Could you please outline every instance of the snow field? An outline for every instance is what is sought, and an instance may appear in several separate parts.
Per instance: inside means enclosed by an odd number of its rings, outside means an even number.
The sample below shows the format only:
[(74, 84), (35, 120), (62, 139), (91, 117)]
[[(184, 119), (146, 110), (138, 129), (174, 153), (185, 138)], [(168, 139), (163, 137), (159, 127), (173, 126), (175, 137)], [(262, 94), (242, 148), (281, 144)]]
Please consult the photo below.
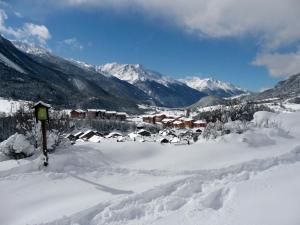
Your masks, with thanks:
[(298, 197), (300, 193), (300, 179), (298, 175), (300, 171), (300, 112), (275, 114), (260, 112), (255, 115), (253, 123), (249, 130), (242, 134), (232, 134), (221, 137), (216, 140), (202, 140), (192, 145), (180, 145), (139, 142), (118, 142), (104, 139), (99, 143), (82, 142), (68, 148), (58, 149), (54, 154), (50, 154), (49, 168), (41, 168), (41, 158), (37, 156), (21, 160), (8, 160), (0, 162), (0, 193), (1, 201), (6, 203), (0, 205), (0, 222), (7, 225), (31, 224), (68, 225), (115, 225), (120, 224), (141, 225), (146, 224), (165, 225), (174, 224), (247, 225), (298, 225), (300, 205)]

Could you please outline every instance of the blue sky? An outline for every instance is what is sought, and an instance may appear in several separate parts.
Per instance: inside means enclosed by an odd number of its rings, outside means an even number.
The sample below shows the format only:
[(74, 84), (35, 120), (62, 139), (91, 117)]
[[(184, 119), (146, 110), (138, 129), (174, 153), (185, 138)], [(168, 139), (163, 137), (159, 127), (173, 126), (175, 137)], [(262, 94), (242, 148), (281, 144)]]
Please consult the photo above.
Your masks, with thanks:
[[(283, 18), (273, 22), (274, 19), (263, 16), (261, 20), (255, 21), (249, 25), (249, 21), (266, 12), (262, 11), (252, 15), (240, 14), (218, 0), (213, 0), (215, 8), (221, 7), (213, 15), (209, 10), (201, 8), (197, 1), (187, 0), (183, 6), (181, 1), (177, 1), (173, 4), (168, 0), (163, 3), (159, 1), (127, 0), (122, 1), (114, 0), (110, 1), (80, 0), (63, 0), (59, 3), (49, 3), (43, 0), (13, 0), (8, 2), (1, 1), (0, 30), (6, 37), (13, 39), (19, 39), (43, 45), (56, 54), (64, 57), (78, 59), (96, 65), (112, 62), (142, 64), (146, 67), (176, 78), (191, 76), (211, 77), (236, 84), (248, 89), (256, 91), (270, 87), (280, 80), (300, 71), (300, 53), (299, 46), (300, 34), (294, 32), (298, 25), (296, 21), (290, 29), (282, 28), (284, 24), (296, 20), (298, 16), (293, 14), (294, 0), (287, 0), (285, 4), (290, 4), (284, 12), (294, 16), (288, 19)], [(274, 8), (274, 13), (284, 8), (280, 5)], [(245, 5), (241, 5), (235, 10), (240, 11)], [(233, 10), (228, 13), (223, 8)], [(251, 3), (248, 7), (257, 7)], [(268, 12), (272, 15), (272, 6)], [(244, 17), (251, 19), (243, 21)], [(257, 5), (261, 8), (265, 6)]]

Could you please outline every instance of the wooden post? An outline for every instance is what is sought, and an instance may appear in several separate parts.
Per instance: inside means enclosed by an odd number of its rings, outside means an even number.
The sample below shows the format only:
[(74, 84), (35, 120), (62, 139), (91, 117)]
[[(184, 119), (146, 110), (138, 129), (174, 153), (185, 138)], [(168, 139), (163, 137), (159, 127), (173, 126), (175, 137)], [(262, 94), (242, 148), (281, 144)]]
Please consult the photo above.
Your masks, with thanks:
[(49, 113), (48, 111), (51, 106), (41, 101), (39, 101), (32, 107), (36, 110), (35, 111), (36, 122), (41, 121), (42, 139), (42, 150), (44, 157), (44, 166), (47, 166), (48, 164), (48, 158), (47, 141), (46, 128), (46, 124), (47, 120), (49, 123)]
[(47, 166), (48, 164), (48, 157), (47, 142), (46, 127), (46, 121), (44, 120), (42, 121), (41, 121), (42, 137), (42, 145), (43, 149), (44, 161), (44, 166)]

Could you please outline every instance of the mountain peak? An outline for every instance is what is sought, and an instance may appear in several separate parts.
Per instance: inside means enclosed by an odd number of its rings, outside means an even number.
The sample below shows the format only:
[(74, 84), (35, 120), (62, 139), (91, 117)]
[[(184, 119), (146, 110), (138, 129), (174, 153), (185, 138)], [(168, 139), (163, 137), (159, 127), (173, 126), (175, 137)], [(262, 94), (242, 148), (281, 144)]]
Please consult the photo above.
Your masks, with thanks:
[(241, 88), (230, 83), (221, 81), (211, 77), (207, 78), (202, 78), (194, 76), (195, 77), (189, 77), (182, 79), (178, 80), (193, 88), (202, 92), (204, 92), (210, 95), (214, 95), (222, 97), (229, 97), (237, 95), (244, 93), (247, 93), (248, 91)]
[(108, 74), (110, 74), (120, 79), (128, 82), (132, 84), (133, 84), (139, 81), (155, 81), (162, 84), (167, 85), (168, 82), (176, 82), (176, 81), (168, 77), (164, 77), (159, 73), (145, 68), (143, 65), (139, 64), (120, 64), (113, 62), (114, 63), (110, 63), (100, 66), (97, 67), (97, 71)]
[(31, 43), (20, 41), (14, 40), (10, 42), (12, 42), (14, 46), (23, 52), (34, 55), (41, 56), (47, 55), (51, 54), (51, 50), (45, 48), (45, 47)]

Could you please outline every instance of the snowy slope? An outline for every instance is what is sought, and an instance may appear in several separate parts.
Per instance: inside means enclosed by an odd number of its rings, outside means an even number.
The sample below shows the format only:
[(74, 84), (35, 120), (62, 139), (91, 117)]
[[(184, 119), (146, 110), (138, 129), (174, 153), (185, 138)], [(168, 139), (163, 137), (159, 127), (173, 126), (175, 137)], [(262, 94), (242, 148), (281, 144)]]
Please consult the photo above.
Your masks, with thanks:
[[(11, 160), (0, 162), (0, 199), (6, 204), (0, 204), (0, 222), (7, 225), (39, 224), (60, 225), (130, 225), (144, 225), (148, 224), (163, 225), (225, 225), (251, 225), (255, 224), (272, 225), (298, 225), (300, 205), (298, 197), (300, 193), (300, 179), (298, 175), (300, 171), (300, 112), (279, 114), (265, 113), (258, 113), (253, 123), (257, 125), (243, 134), (229, 134), (215, 141), (201, 141), (193, 145), (162, 145), (158, 143), (120, 142), (105, 140), (100, 143), (78, 143), (68, 149), (61, 149), (50, 155), (50, 163), (48, 168), (39, 167), (41, 160), (35, 157), (17, 161)], [(280, 129), (267, 126), (266, 120), (280, 123)]]
[(13, 69), (21, 73), (27, 74), (26, 73), (26, 71), (20, 66), (12, 61), (4, 55), (1, 52), (0, 55), (0, 62)]
[(232, 84), (227, 82), (223, 82), (215, 79), (213, 78), (208, 78), (192, 77), (190, 78), (180, 79), (180, 81), (195, 89), (206, 93), (209, 95), (213, 95), (221, 97), (229, 97), (239, 95), (241, 94), (248, 93), (248, 91)]

